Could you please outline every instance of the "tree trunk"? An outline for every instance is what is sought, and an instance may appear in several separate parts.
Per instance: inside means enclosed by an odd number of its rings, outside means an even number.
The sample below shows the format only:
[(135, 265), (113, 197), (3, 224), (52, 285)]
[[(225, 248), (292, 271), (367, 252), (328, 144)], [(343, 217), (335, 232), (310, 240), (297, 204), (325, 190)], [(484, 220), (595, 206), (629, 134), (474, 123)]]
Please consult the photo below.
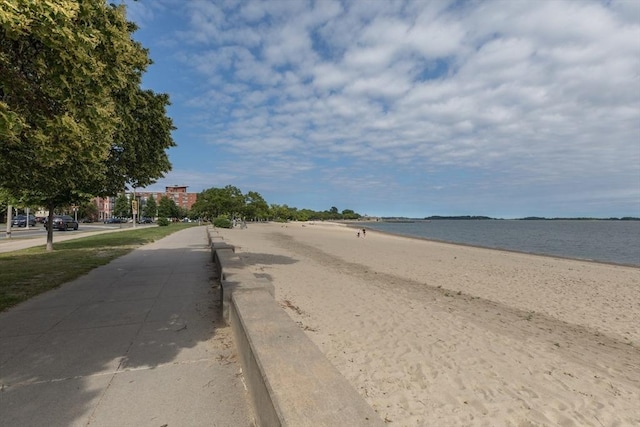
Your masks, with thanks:
[(53, 216), (55, 207), (53, 206), (48, 206), (49, 211), (47, 219), (47, 234), (46, 251), (49, 252), (53, 251), (53, 227), (52, 229)]

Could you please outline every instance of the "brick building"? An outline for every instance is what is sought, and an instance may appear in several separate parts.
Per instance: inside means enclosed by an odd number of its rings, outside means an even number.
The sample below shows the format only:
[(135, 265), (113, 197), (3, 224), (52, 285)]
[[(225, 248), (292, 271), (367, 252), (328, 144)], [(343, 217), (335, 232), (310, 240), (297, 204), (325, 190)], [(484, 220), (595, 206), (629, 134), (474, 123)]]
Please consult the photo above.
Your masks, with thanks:
[[(188, 211), (196, 201), (198, 193), (187, 192), (188, 186), (179, 186), (166, 186), (164, 192), (135, 191), (135, 196), (140, 203), (141, 210), (149, 198), (153, 197), (158, 204), (160, 197), (165, 196), (173, 200), (177, 206)], [(105, 198), (96, 198), (94, 201), (98, 209), (98, 220), (102, 221), (113, 216), (114, 205), (116, 197), (107, 197)], [(133, 196), (133, 192), (125, 192), (127, 196), (130, 200)]]
[(198, 193), (193, 193), (187, 192), (187, 186), (169, 186), (165, 188), (165, 192), (144, 192), (146, 191), (136, 192), (136, 196), (140, 201), (142, 206), (145, 204), (149, 197), (154, 197), (157, 203), (162, 196), (166, 196), (174, 201), (178, 207), (189, 211), (196, 201)]

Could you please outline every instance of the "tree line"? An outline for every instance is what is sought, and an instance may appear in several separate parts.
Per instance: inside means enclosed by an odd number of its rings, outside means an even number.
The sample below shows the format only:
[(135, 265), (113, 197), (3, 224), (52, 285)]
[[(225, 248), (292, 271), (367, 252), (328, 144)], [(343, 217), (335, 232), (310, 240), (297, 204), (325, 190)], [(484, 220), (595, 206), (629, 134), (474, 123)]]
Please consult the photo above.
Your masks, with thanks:
[[(116, 194), (126, 188), (144, 187), (153, 183), (172, 168), (165, 150), (175, 145), (171, 133), (175, 129), (165, 110), (169, 103), (168, 95), (141, 89), (141, 77), (151, 63), (147, 50), (131, 37), (137, 26), (127, 21), (124, 5), (109, 5), (103, 0), (59, 0), (53, 1), (5, 0), (0, 3), (0, 147), (0, 191), (15, 204), (46, 207), (49, 212), (49, 223), (56, 208), (71, 205), (80, 205), (94, 197)], [(52, 227), (48, 227), (47, 250), (52, 250)]]
[[(138, 215), (142, 217), (153, 218), (183, 218), (189, 216), (189, 211), (178, 206), (174, 200), (162, 194), (157, 200), (152, 196), (141, 202), (140, 210)], [(124, 193), (122, 193), (115, 199), (113, 212), (114, 216), (124, 218), (132, 218), (132, 207), (130, 198)]]
[[(361, 215), (348, 208), (340, 212), (335, 206), (325, 211), (316, 211), (309, 209), (300, 209), (286, 205), (270, 204), (257, 192), (249, 191), (245, 194), (239, 188), (230, 185), (220, 188), (215, 187), (204, 190), (197, 195), (197, 199), (190, 211), (185, 211), (178, 207), (172, 199), (164, 196), (157, 202), (152, 198), (148, 199), (142, 209), (143, 216), (152, 217), (169, 217), (213, 220), (217, 218), (224, 217), (231, 219), (238, 218), (253, 221), (273, 220), (280, 221), (339, 220), (360, 219)], [(158, 215), (152, 215), (155, 209)]]

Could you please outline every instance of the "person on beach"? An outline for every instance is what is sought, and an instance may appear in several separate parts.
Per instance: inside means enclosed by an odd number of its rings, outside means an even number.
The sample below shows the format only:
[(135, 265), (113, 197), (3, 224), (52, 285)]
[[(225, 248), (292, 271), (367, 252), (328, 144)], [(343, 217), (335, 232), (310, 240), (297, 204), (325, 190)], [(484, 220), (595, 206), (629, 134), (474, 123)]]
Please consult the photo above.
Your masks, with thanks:
[(360, 235), (360, 231), (357, 232), (357, 236), (359, 239)]
[(366, 235), (366, 230), (364, 227), (362, 230), (362, 233), (363, 239)]

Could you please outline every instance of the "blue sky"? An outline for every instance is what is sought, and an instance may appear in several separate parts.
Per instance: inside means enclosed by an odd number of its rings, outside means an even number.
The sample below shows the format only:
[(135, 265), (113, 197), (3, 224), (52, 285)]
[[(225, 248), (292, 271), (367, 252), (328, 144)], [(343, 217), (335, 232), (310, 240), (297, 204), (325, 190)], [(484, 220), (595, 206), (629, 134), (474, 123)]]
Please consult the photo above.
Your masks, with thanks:
[(320, 211), (335, 207), (377, 216), (484, 215), (506, 218), (533, 215), (555, 217), (582, 216), (598, 217), (640, 216), (640, 2), (634, 0), (472, 1), (302, 1), (125, 0), (129, 19), (140, 26), (134, 37), (147, 47), (154, 62), (144, 77), (144, 86), (171, 95), (170, 115), (178, 129), (173, 135), (178, 146), (168, 151), (174, 169), (149, 190), (163, 189), (165, 185), (188, 185), (191, 192), (233, 184), (244, 192), (257, 191), (269, 202)]

